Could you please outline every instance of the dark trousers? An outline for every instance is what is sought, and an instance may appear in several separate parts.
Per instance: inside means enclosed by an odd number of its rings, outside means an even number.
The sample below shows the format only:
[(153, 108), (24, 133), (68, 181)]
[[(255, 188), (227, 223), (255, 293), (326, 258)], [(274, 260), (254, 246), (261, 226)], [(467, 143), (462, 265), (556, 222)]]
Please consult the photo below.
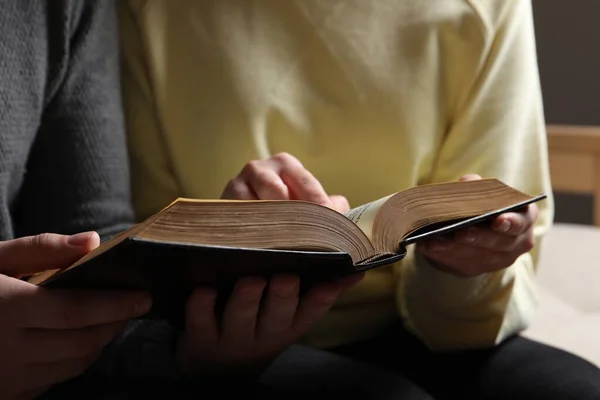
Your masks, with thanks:
[(156, 396), (177, 399), (214, 399), (242, 395), (244, 399), (304, 399), (339, 396), (345, 399), (456, 400), (483, 399), (600, 400), (600, 369), (588, 362), (569, 353), (517, 336), (492, 349), (442, 354), (431, 353), (422, 343), (397, 324), (373, 340), (327, 351), (317, 350), (302, 346), (292, 346), (275, 361), (257, 382), (248, 383), (230, 380), (181, 382), (169, 383), (156, 379), (132, 381), (75, 381), (58, 387), (44, 398), (79, 398), (109, 400), (124, 399), (145, 399)]
[(432, 353), (416, 338), (400, 326), (394, 326), (378, 338), (367, 342), (336, 349), (336, 353), (358, 360), (392, 370), (427, 392), (436, 400), (455, 399), (484, 399), (488, 400), (504, 399), (585, 400), (600, 399), (600, 369), (588, 362), (570, 353), (516, 335), (493, 349), (440, 354)]

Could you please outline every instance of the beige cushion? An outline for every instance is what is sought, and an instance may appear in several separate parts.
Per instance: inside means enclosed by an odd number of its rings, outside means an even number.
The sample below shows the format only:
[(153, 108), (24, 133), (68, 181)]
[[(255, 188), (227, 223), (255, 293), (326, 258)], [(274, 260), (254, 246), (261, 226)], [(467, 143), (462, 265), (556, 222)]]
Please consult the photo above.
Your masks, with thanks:
[(540, 306), (529, 329), (524, 334), (529, 337), (572, 352), (600, 366), (600, 289), (600, 263), (598, 259), (600, 248), (600, 228), (581, 225), (555, 224), (542, 244), (538, 276), (540, 287)]

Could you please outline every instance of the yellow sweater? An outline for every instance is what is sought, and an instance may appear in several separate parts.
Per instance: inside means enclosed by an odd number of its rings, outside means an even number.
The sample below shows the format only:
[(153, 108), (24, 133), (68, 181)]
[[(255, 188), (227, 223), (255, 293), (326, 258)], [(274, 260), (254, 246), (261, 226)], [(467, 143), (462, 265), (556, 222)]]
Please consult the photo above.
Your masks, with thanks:
[[(431, 182), (455, 180), (467, 172), (496, 177), (530, 194), (550, 191), (544, 122), (536, 62), (531, 8), (529, 0), (119, 0), (124, 54), (124, 88), (129, 130), (135, 204), (141, 219), (157, 211), (178, 196), (218, 198), (226, 184), (250, 160), (286, 151), (299, 158), (331, 194), (345, 194), (353, 207), (412, 186)], [(536, 305), (535, 276), (537, 254), (533, 252), (523, 256), (508, 270), (469, 279), (457, 278), (434, 269), (412, 253), (401, 264), (370, 273), (362, 283), (345, 294), (330, 314), (311, 331), (304, 341), (316, 346), (327, 347), (369, 337), (399, 317), (434, 350), (490, 346), (525, 327)], [(552, 198), (540, 204), (541, 211), (535, 232), (539, 241), (553, 219)]]

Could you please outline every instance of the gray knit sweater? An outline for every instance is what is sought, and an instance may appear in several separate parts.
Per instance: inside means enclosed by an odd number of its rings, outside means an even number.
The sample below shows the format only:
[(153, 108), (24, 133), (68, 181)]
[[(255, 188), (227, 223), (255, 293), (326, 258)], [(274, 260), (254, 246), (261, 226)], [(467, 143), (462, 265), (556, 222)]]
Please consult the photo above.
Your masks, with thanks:
[(73, 233), (86, 230), (100, 230), (104, 236), (116, 232), (132, 221), (133, 216), (130, 204), (129, 181), (118, 75), (117, 28), (112, 1), (60, 0), (1, 0), (0, 25), (0, 153), (0, 239), (4, 240), (40, 232)]
[[(134, 221), (131, 207), (126, 143), (120, 99), (117, 22), (113, 0), (0, 0), (0, 240), (47, 232), (70, 234), (95, 229), (105, 238), (129, 226)], [(165, 325), (146, 325), (137, 329), (132, 326), (123, 337), (109, 347), (94, 370), (111, 376), (132, 374), (146, 377), (170, 374), (171, 330)]]

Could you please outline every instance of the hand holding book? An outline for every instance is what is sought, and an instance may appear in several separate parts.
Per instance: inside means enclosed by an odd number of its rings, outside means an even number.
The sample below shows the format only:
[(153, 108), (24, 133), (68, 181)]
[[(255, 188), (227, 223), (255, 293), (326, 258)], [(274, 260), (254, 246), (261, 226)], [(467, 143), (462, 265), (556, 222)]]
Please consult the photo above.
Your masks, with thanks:
[(48, 234), (26, 237), (0, 242), (0, 392), (3, 398), (34, 398), (56, 383), (68, 380), (82, 373), (91, 366), (102, 352), (102, 348), (123, 330), (128, 319), (138, 317), (146, 313), (151, 308), (151, 299), (147, 293), (132, 292), (53, 290), (33, 285), (18, 278), (49, 269), (66, 267), (99, 245), (100, 239), (96, 233), (88, 232), (70, 236)]
[(230, 295), (221, 318), (215, 311), (216, 307), (217, 292), (210, 288), (199, 288), (194, 291), (187, 302), (186, 319), (186, 328), (180, 337), (177, 350), (177, 357), (181, 369), (189, 375), (224, 377), (234, 375), (247, 377), (258, 376), (284, 349), (293, 344), (312, 327), (312, 325), (327, 313), (342, 292), (362, 279), (363, 274), (357, 274), (339, 281), (321, 283), (313, 287), (304, 296), (300, 296), (300, 281), (297, 276), (289, 275), (274, 276), (269, 281), (255, 277), (243, 277), (238, 282)]
[[(294, 343), (328, 312), (343, 291), (361, 280), (365, 273), (361, 273), (336, 281), (319, 283), (310, 288), (306, 294), (300, 295), (300, 278), (294, 274), (272, 276), (268, 281), (259, 277), (244, 277), (237, 281), (220, 316), (217, 310), (217, 291), (213, 288), (205, 287), (194, 290), (186, 305), (186, 328), (179, 340), (177, 355), (180, 366), (187, 374), (204, 376), (257, 375), (283, 350)], [(221, 198), (239, 200), (304, 200), (323, 205), (343, 213), (349, 210), (348, 201), (342, 196), (328, 196), (319, 181), (293, 157), (286, 154), (280, 154), (270, 159), (248, 163), (238, 176), (229, 182)]]
[[(529, 204), (520, 212), (510, 212), (502, 214), (485, 223), (472, 226), (454, 233), (418, 243), (416, 248), (434, 267), (457, 276), (466, 277), (473, 277), (507, 268), (514, 264), (517, 258), (531, 250), (535, 242), (533, 229), (538, 213), (536, 204)], [(477, 175), (467, 175), (460, 179), (464, 181), (482, 179)]]
[[(490, 220), (418, 243), (417, 250), (428, 259), (432, 265), (445, 272), (460, 276), (471, 277), (506, 268), (512, 265), (518, 257), (531, 250), (534, 244), (533, 228), (537, 215), (537, 205), (529, 204), (520, 212), (511, 211), (497, 216)], [(223, 194), (224, 198), (236, 199), (271, 200), (303, 200), (318, 203), (336, 209), (355, 223), (367, 236), (372, 241), (376, 235), (376, 223), (377, 215), (390, 199), (392, 195), (349, 210), (346, 199), (340, 196), (342, 207), (333, 206), (332, 196), (328, 195), (323, 187), (310, 172), (306, 170), (298, 160), (289, 154), (279, 154), (269, 159), (260, 161), (250, 161), (235, 179), (231, 180)], [(478, 174), (464, 175), (459, 181), (473, 181), (482, 179)]]

